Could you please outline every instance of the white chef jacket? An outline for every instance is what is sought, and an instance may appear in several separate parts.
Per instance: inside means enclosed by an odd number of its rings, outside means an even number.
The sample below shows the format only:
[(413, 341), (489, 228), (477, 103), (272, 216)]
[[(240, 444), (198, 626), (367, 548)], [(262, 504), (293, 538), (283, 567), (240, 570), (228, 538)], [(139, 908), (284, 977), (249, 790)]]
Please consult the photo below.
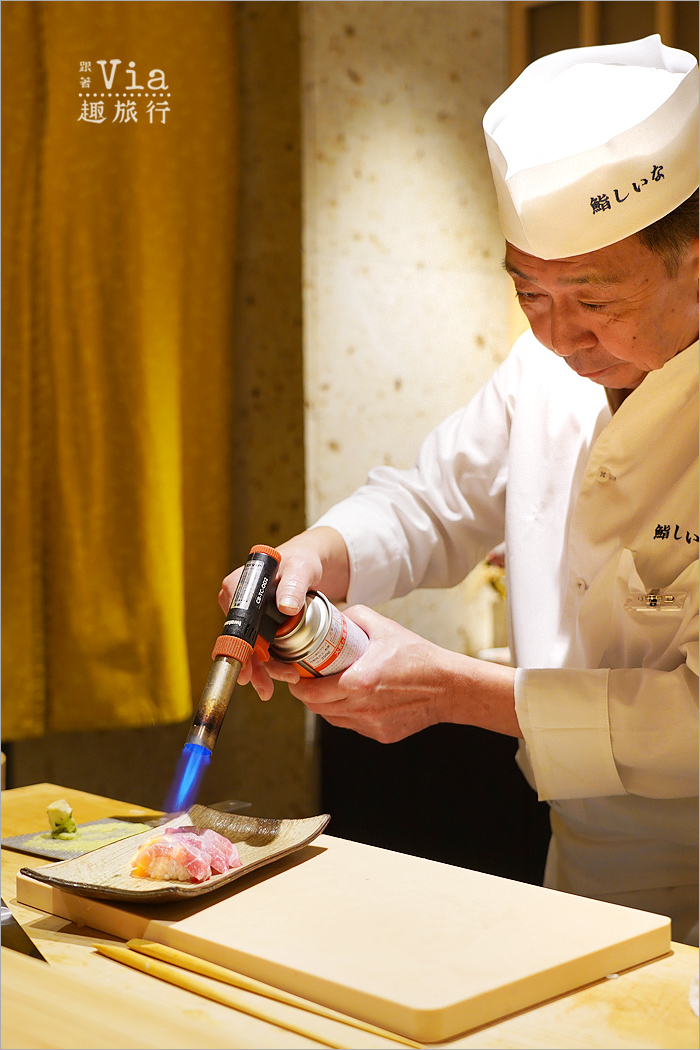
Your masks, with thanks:
[(375, 604), (418, 588), (455, 586), (493, 546), (505, 539), (511, 647), (516, 667), (516, 710), (523, 737), (517, 760), (529, 782), (551, 806), (553, 834), (546, 883), (601, 900), (620, 893), (697, 884), (698, 700), (698, 416), (697, 343), (648, 375), (611, 417), (604, 389), (581, 377), (527, 332), (473, 400), (438, 426), (424, 441), (412, 470), (381, 467), (371, 472), (367, 484), (315, 523), (335, 527), (347, 543), (351, 570), (348, 603)]

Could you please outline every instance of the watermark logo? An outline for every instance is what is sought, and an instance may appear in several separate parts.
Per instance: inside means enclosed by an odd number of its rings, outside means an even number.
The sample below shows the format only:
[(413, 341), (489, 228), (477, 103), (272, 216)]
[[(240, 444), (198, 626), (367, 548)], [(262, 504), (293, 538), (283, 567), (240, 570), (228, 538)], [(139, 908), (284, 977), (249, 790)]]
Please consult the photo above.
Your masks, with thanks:
[(81, 89), (78, 94), (80, 110), (77, 120), (98, 125), (105, 122), (139, 123), (139, 118), (152, 124), (165, 124), (167, 116), (170, 112), (170, 93), (163, 69), (150, 69), (145, 84), (137, 83), (136, 62), (130, 61), (121, 71), (122, 59), (101, 60), (94, 62), (85, 60), (79, 62), (79, 85)]

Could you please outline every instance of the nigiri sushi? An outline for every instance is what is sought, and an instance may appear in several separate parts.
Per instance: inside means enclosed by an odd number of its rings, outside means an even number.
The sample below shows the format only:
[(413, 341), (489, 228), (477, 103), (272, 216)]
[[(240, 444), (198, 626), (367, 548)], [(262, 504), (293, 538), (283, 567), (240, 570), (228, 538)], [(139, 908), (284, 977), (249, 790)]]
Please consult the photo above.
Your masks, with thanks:
[(193, 826), (164, 828), (141, 847), (132, 861), (132, 876), (168, 881), (201, 882), (215, 875), (243, 866), (236, 846), (223, 836), (209, 829), (200, 829)]

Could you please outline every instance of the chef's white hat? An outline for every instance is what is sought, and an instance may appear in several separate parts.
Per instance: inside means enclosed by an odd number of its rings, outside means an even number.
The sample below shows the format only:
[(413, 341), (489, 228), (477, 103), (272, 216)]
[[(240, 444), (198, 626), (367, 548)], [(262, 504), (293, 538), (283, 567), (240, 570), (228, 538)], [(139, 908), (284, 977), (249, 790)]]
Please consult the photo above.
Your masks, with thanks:
[(672, 211), (698, 188), (698, 65), (693, 55), (663, 45), (658, 34), (634, 42), (566, 50), (534, 61), (488, 109), (483, 122), (505, 239), (523, 251), (544, 259), (567, 257), (593, 251), (630, 236)]

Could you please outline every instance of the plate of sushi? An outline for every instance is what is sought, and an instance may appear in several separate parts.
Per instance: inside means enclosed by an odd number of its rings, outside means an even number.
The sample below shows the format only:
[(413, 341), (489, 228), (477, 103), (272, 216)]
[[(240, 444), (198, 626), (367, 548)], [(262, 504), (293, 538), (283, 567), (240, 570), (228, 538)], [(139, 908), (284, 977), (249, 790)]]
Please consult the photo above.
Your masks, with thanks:
[(330, 819), (328, 814), (296, 819), (273, 819), (218, 811), (194, 804), (186, 813), (180, 813), (156, 827), (102, 847), (80, 857), (34, 868), (21, 868), (22, 874), (64, 890), (92, 898), (137, 901), (146, 904), (186, 899), (211, 892), (254, 870), (286, 856), (309, 844), (324, 830)]

